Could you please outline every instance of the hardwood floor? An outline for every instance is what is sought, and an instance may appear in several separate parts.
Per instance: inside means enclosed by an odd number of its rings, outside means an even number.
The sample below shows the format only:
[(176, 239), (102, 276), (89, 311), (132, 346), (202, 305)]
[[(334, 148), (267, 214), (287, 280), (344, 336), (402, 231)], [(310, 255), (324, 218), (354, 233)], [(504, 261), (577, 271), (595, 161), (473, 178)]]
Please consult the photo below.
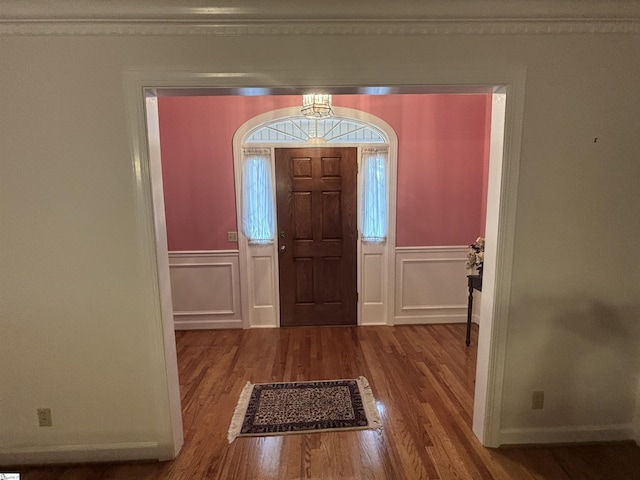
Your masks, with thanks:
[[(472, 331), (472, 347), (464, 346), (465, 324), (450, 325), (379, 327), (315, 327), (273, 329), (177, 332), (177, 341), (185, 436), (185, 444), (179, 457), (172, 462), (107, 464), (19, 469), (23, 480), (74, 480), (97, 479), (105, 480), (294, 479), (385, 479), (392, 480), (443, 479), (581, 479), (640, 479), (640, 448), (632, 443), (577, 446), (488, 449), (481, 446), (471, 431), (477, 335), (477, 328)], [(372, 386), (384, 426), (380, 431), (369, 430), (236, 439), (231, 445), (227, 444), (227, 431), (232, 413), (241, 390), (247, 381), (256, 382), (352, 378), (366, 376)]]

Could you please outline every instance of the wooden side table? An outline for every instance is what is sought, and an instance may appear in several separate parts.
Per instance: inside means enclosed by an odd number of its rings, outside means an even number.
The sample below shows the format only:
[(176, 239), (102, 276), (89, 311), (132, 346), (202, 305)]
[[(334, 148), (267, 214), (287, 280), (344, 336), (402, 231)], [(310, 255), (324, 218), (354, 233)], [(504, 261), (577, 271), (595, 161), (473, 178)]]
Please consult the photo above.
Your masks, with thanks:
[(482, 275), (468, 275), (468, 288), (469, 292), (468, 297), (467, 327), (466, 334), (466, 345), (469, 346), (470, 344), (471, 322), (472, 318), (473, 298), (473, 290), (475, 289), (481, 292), (482, 290)]

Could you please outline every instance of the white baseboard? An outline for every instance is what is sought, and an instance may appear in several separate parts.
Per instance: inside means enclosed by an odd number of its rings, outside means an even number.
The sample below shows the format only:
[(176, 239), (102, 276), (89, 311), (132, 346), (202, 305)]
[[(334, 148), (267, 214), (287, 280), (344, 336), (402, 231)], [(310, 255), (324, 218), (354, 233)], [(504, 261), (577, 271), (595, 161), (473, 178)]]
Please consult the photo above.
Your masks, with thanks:
[(361, 322), (357, 325), (362, 326), (384, 326), (389, 324), (385, 322), (376, 321), (373, 321), (361, 320)]
[(499, 445), (536, 444), (572, 443), (591, 442), (600, 442), (634, 440), (634, 429), (632, 424), (615, 424), (613, 425), (598, 425), (572, 426), (545, 428), (526, 428), (502, 429), (500, 432)]
[(466, 323), (467, 320), (466, 315), (460, 315), (455, 314), (451, 315), (444, 315), (422, 316), (396, 316), (394, 322), (395, 325), (432, 324), (461, 323)]
[(184, 319), (177, 315), (174, 315), (174, 326), (175, 330), (193, 330), (216, 329), (243, 329), (242, 319)]
[(147, 460), (168, 460), (160, 450), (156, 442), (139, 442), (137, 443), (105, 444), (85, 445), (71, 445), (47, 447), (32, 447), (16, 449), (0, 450), (0, 464), (9, 466), (20, 465), (54, 464), (69, 463), (107, 462), (124, 461)]

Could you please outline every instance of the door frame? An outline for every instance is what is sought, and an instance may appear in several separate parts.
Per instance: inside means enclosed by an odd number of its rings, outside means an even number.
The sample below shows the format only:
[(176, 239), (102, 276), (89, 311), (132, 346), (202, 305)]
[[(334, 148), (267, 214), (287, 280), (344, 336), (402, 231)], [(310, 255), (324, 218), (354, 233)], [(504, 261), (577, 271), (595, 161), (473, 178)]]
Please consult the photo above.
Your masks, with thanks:
[[(341, 325), (354, 326), (358, 324), (358, 283), (357, 279), (359, 227), (358, 222), (358, 196), (359, 192), (358, 175), (358, 149), (337, 144), (332, 145), (276, 148), (274, 153), (275, 177), (273, 181), (275, 188), (275, 242), (277, 253), (280, 310), (279, 325), (296, 326), (330, 326)], [(311, 306), (296, 306), (296, 289), (295, 256), (297, 248), (293, 232), (295, 228), (291, 222), (294, 206), (292, 200), (298, 179), (294, 175), (291, 160), (300, 156), (311, 156), (311, 181), (327, 187), (327, 181), (335, 185), (335, 180), (326, 180), (319, 171), (314, 173), (313, 158), (318, 158), (322, 163), (322, 158), (337, 156), (340, 160), (340, 187), (340, 196), (352, 209), (349, 215), (344, 215), (346, 205), (340, 200), (341, 219), (340, 226), (341, 235), (340, 272), (341, 281), (345, 279), (345, 269), (350, 282), (342, 284), (341, 294), (343, 295), (340, 307), (333, 307), (315, 303)], [(342, 323), (316, 323), (318, 312), (324, 309), (340, 308), (343, 314)], [(314, 297), (318, 295), (315, 273), (318, 266), (314, 257), (312, 278)], [(322, 322), (329, 322), (331, 317), (340, 317), (334, 309), (333, 313), (322, 314)], [(320, 208), (312, 198), (311, 203), (311, 224), (313, 225), (314, 210)], [(318, 244), (308, 253), (313, 256), (318, 253)], [(318, 240), (312, 232), (312, 240), (314, 245)], [(288, 230), (289, 234), (281, 237), (282, 230)], [(288, 245), (290, 261), (285, 261), (287, 254)], [(310, 322), (308, 314), (312, 315), (315, 320)], [(345, 222), (351, 224), (351, 228), (346, 227)], [(319, 283), (326, 283), (326, 279), (321, 279)], [(298, 313), (304, 318), (296, 318)], [(283, 284), (289, 287), (283, 289)]]
[(299, 90), (332, 85), (336, 88), (355, 90), (354, 85), (382, 85), (397, 89), (420, 87), (422, 93), (492, 93), (504, 98), (504, 130), (495, 134), (504, 140), (496, 154), (497, 162), (490, 162), (486, 238), (494, 242), (494, 250), (486, 252), (483, 289), (493, 293), (491, 300), (482, 302), (482, 328), (479, 334), (473, 421), (473, 431), (484, 446), (497, 447), (502, 444), (501, 419), (513, 262), (519, 170), (525, 102), (526, 67), (496, 66), (489, 68), (464, 67), (460, 69), (443, 66), (436, 68), (403, 63), (391, 69), (370, 68), (328, 69), (313, 72), (312, 76), (301, 67), (292, 71), (259, 66), (251, 72), (220, 71), (130, 70), (123, 72), (127, 123), (130, 136), (133, 190), (140, 259), (140, 279), (148, 288), (150, 302), (149, 309), (156, 317), (156, 326), (150, 333), (155, 340), (154, 358), (158, 367), (149, 378), (155, 389), (155, 409), (159, 424), (169, 424), (168, 435), (160, 439), (167, 456), (178, 453), (183, 440), (175, 341), (168, 276), (167, 247), (161, 238), (165, 228), (159, 148), (159, 137), (148, 123), (148, 115), (157, 114), (157, 102), (149, 101), (169, 90), (197, 95), (209, 89), (256, 87), (275, 90), (285, 85), (296, 85)]
[[(369, 125), (383, 133), (387, 141), (383, 144), (358, 143), (312, 144), (298, 142), (247, 144), (246, 140), (255, 129), (276, 120), (300, 115), (300, 107), (288, 107), (267, 112), (251, 118), (238, 128), (233, 139), (234, 171), (236, 199), (236, 213), (238, 222), (239, 273), (244, 276), (241, 286), (241, 304), (243, 328), (271, 328), (280, 326), (280, 315), (277, 241), (271, 244), (251, 245), (242, 231), (242, 186), (243, 148), (271, 148), (271, 170), (275, 206), (275, 167), (274, 152), (276, 148), (287, 148), (335, 146), (357, 148), (358, 173), (357, 178), (357, 219), (358, 229), (361, 224), (362, 179), (361, 175), (362, 151), (363, 146), (375, 145), (388, 148), (388, 234), (386, 242), (379, 244), (363, 242), (358, 234), (357, 247), (357, 290), (360, 300), (357, 305), (357, 325), (392, 325), (394, 316), (395, 274), (397, 157), (398, 141), (396, 133), (390, 125), (380, 118), (367, 112), (344, 107), (332, 107), (334, 115), (356, 120)], [(376, 292), (370, 298), (366, 297), (371, 290)], [(380, 281), (380, 285), (370, 285)]]

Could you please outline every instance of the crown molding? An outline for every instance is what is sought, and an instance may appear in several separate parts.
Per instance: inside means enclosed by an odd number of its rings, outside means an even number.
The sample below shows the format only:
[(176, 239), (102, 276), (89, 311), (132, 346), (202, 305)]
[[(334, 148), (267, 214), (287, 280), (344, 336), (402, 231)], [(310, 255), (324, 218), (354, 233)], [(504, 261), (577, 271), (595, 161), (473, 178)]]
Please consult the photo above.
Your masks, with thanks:
[(388, 20), (437, 19), (522, 19), (619, 18), (638, 18), (640, 14), (640, 2), (633, 0), (445, 0), (331, 0), (316, 2), (288, 0), (77, 0), (1, 0), (0, 19), (31, 20), (106, 20), (110, 19), (131, 20), (198, 20), (207, 22), (232, 20), (243, 21), (264, 19), (285, 21), (308, 20), (356, 20), (363, 19), (384, 21)]
[(2, 0), (0, 10), (0, 35), (207, 35), (228, 36), (251, 35), (345, 35), (536, 34), (612, 33), (633, 34), (640, 32), (640, 1), (620, 0), (506, 0), (348, 0), (324, 0), (320, 2), (303, 2), (292, 0), (86, 0)]
[(124, 20), (120, 19), (96, 20), (0, 20), (0, 36), (46, 36), (67, 35), (78, 36), (105, 35), (124, 36), (133, 35), (156, 36), (191, 36), (196, 35), (227, 36), (256, 35), (260, 36), (289, 35), (299, 36), (312, 35), (316, 36), (335, 35), (360, 36), (383, 35), (408, 36), (443, 35), (580, 34), (640, 34), (640, 19), (611, 19), (589, 18), (563, 19), (505, 19), (493, 20), (460, 18), (441, 20), (335, 20), (239, 21), (217, 22), (182, 20)]

